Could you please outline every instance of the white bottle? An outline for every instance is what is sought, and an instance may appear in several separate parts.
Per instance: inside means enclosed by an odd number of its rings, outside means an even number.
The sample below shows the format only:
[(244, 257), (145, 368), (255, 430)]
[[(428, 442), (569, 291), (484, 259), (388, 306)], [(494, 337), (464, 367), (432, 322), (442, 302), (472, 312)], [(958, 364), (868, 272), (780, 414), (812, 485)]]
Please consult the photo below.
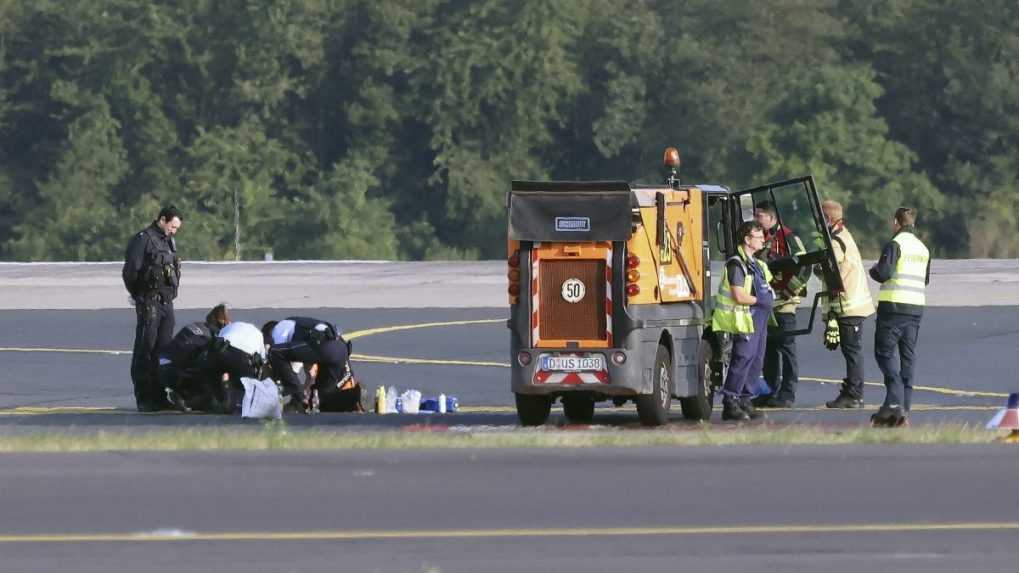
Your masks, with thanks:
[(444, 393), (440, 393), (437, 400), (438, 402), (437, 409), (438, 407), (438, 413), (446, 413), (447, 410), (446, 397)]

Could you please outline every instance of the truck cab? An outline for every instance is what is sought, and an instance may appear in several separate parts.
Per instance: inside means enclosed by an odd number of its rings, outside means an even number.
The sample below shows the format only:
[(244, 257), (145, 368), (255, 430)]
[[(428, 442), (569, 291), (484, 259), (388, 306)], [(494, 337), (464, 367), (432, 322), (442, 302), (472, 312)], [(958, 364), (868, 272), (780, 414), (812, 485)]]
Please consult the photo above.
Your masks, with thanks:
[(664, 156), (668, 175), (662, 185), (640, 186), (621, 181), (513, 181), (508, 196), (508, 279), (511, 380), (519, 419), (522, 425), (541, 425), (547, 421), (553, 401), (560, 398), (566, 417), (573, 423), (591, 423), (596, 402), (610, 400), (618, 406), (633, 400), (641, 423), (653, 427), (667, 423), (673, 399), (678, 399), (685, 419), (707, 420), (713, 409), (713, 394), (725, 378), (724, 338), (710, 331), (711, 314), (722, 262), (735, 254), (735, 232), (742, 222), (754, 219), (755, 206), (766, 200), (775, 206), (780, 224), (796, 231), (805, 248), (788, 250), (796, 254), (778, 263), (777, 273), (803, 273), (815, 269), (822, 278), (822, 291), (814, 296), (810, 317), (795, 334), (809, 333), (819, 296), (842, 288), (813, 180), (810, 175), (735, 192), (719, 185), (684, 185), (678, 180), (679, 152), (670, 147)]

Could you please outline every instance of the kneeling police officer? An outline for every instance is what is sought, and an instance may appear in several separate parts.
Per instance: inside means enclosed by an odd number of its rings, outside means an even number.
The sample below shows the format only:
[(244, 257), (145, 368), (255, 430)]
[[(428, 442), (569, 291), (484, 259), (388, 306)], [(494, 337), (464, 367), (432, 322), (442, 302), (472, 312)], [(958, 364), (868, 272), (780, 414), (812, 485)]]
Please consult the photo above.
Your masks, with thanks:
[[(346, 407), (351, 394), (343, 391), (356, 389), (357, 394), (356, 401), (360, 406), (360, 387), (351, 378), (348, 363), (352, 345), (343, 338), (336, 326), (324, 320), (306, 317), (291, 317), (281, 321), (264, 325), (262, 331), (265, 343), (269, 346), (269, 364), (274, 377), (280, 382), (285, 399), (289, 397), (288, 410), (309, 411), (313, 406), (311, 398), (314, 391), (318, 391), (321, 409), (328, 411)], [(303, 363), (308, 376), (307, 393), (291, 365), (295, 362)], [(351, 404), (348, 411), (359, 409)]]
[(160, 353), (159, 366), (160, 381), (166, 392), (167, 400), (180, 411), (190, 411), (192, 403), (198, 404), (203, 401), (198, 397), (211, 386), (206, 382), (208, 362), (208, 353), (221, 330), (231, 322), (228, 311), (224, 303), (209, 310), (204, 322), (194, 322), (183, 327)]

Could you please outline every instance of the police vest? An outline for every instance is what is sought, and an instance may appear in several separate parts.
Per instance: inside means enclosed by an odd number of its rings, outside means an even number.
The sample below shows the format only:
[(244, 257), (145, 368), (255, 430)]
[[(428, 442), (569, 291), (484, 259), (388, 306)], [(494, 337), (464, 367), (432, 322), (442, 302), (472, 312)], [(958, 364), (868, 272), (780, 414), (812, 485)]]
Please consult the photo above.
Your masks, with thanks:
[[(725, 332), (747, 334), (754, 332), (754, 325), (749, 305), (737, 304), (733, 298), (727, 275), (729, 263), (735, 261), (740, 265), (745, 274), (743, 288), (745, 292), (750, 293), (753, 282), (754, 274), (740, 250), (738, 255), (730, 258), (726, 261), (712, 315), (712, 329), (716, 332)], [(762, 262), (758, 266), (763, 270), (765, 283), (771, 283), (772, 276), (766, 264)]]
[(882, 284), (878, 298), (879, 302), (925, 306), (926, 275), (929, 259), (929, 252), (926, 246), (912, 233), (900, 232), (892, 239), (900, 248), (900, 255), (891, 278)]

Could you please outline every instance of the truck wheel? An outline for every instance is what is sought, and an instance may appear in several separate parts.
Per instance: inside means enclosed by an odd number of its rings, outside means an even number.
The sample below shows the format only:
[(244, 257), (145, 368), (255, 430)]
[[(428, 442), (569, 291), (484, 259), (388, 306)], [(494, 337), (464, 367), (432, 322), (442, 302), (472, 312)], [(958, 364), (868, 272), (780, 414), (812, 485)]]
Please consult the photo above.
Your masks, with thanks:
[(595, 401), (586, 393), (573, 393), (562, 396), (562, 402), (565, 416), (570, 423), (577, 424), (590, 424), (593, 420)]
[(699, 362), (699, 375), (701, 379), (696, 395), (680, 399), (683, 417), (688, 420), (705, 421), (709, 420), (713, 411), (714, 393), (712, 387), (712, 370), (711, 363), (713, 356), (711, 345), (706, 341), (702, 341)]
[(653, 392), (647, 395), (642, 394), (635, 397), (638, 416), (643, 426), (659, 426), (668, 422), (668, 415), (671, 404), (672, 368), (670, 354), (668, 348), (663, 345), (659, 345), (656, 355), (655, 364), (653, 372)]
[(547, 396), (523, 394), (515, 394), (518, 417), (521, 425), (526, 426), (538, 426), (543, 425), (547, 422), (550, 412), (552, 400)]

